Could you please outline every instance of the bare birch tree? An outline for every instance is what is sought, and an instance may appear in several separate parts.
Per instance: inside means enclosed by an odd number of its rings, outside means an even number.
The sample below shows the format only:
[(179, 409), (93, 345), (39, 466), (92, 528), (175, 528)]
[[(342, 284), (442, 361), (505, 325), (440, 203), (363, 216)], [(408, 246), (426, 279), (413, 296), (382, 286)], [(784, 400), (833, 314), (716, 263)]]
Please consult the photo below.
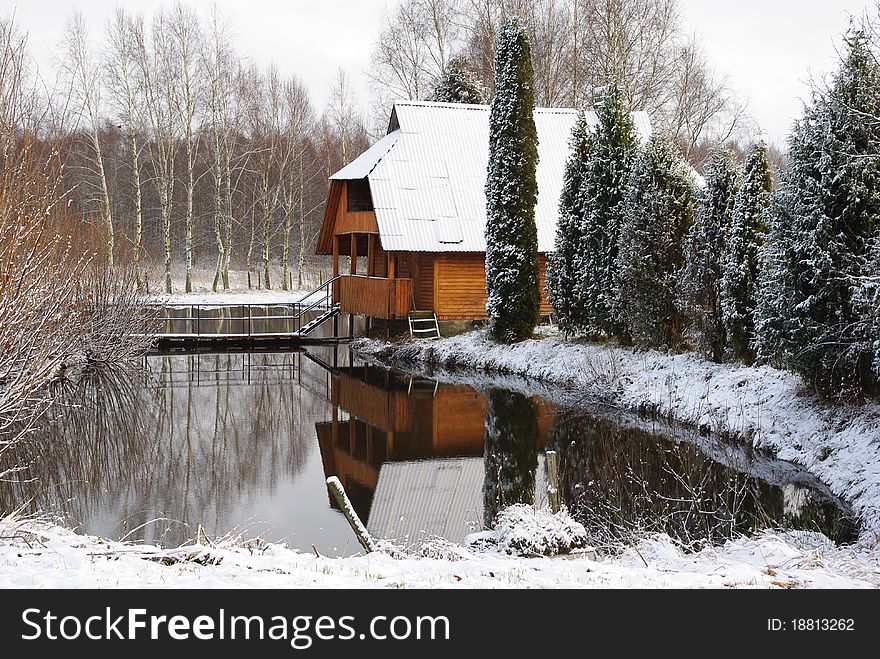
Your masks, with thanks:
[(315, 169), (310, 162), (309, 170), (311, 174), (307, 181), (306, 160), (309, 151), (309, 135), (314, 126), (314, 113), (305, 87), (294, 77), (285, 82), (284, 92), (285, 112), (285, 138), (288, 142), (292, 160), (282, 181), (282, 202), (284, 213), (284, 224), (282, 250), (282, 290), (289, 290), (290, 241), (293, 224), (294, 214), (299, 214), (299, 225), (298, 288), (302, 288), (303, 283), (302, 278), (305, 244), (305, 186), (314, 175)]
[(161, 217), (161, 227), (164, 257), (164, 288), (166, 293), (172, 293), (172, 253), (171, 230), (175, 179), (174, 165), (179, 145), (179, 104), (177, 99), (179, 71), (179, 66), (169, 18), (161, 11), (154, 15), (151, 38), (149, 45), (143, 32), (137, 34), (137, 62), (144, 85), (146, 113), (150, 124), (150, 155), (153, 167), (154, 182), (158, 193)]
[(207, 96), (211, 142), (210, 166), (213, 182), (214, 203), (213, 230), (217, 248), (217, 260), (211, 289), (216, 292), (221, 282), (224, 290), (229, 289), (228, 267), (224, 269), (227, 259), (227, 252), (231, 250), (231, 177), (234, 137), (233, 99), (235, 80), (234, 56), (228, 24), (224, 22), (215, 7), (210, 16), (207, 36), (202, 53), (202, 62), (207, 88)]
[(133, 262), (137, 284), (143, 290), (146, 284), (142, 268), (143, 209), (140, 156), (144, 145), (140, 137), (144, 129), (144, 83), (141, 69), (137, 66), (139, 37), (144, 31), (142, 17), (127, 14), (122, 7), (118, 7), (107, 24), (106, 85), (112, 106), (127, 136), (129, 162), (134, 200), (134, 219)]
[(172, 31), (179, 69), (178, 82), (180, 86), (176, 97), (179, 103), (179, 112), (182, 128), (186, 164), (185, 195), (185, 292), (192, 292), (193, 257), (194, 197), (196, 181), (195, 168), (200, 132), (196, 123), (198, 114), (202, 105), (202, 78), (198, 69), (198, 55), (201, 50), (202, 37), (198, 18), (194, 12), (180, 1), (174, 7), (170, 23)]
[(63, 45), (65, 56), (61, 66), (70, 86), (70, 97), (76, 100), (79, 113), (79, 121), (91, 151), (91, 157), (86, 160), (86, 185), (97, 188), (101, 215), (106, 228), (107, 241), (106, 246), (109, 265), (113, 268), (115, 247), (115, 235), (112, 212), (100, 131), (103, 120), (101, 103), (102, 84), (100, 63), (96, 60), (82, 13), (76, 10), (66, 25)]

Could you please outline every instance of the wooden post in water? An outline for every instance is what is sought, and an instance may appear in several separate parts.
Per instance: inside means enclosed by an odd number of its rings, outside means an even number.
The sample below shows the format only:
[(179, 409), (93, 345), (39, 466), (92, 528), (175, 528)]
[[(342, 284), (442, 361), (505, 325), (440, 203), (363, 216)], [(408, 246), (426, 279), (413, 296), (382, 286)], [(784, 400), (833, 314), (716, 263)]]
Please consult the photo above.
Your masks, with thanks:
[(355, 511), (339, 479), (335, 476), (331, 476), (326, 480), (328, 488), (336, 500), (346, 519), (352, 528), (359, 542), (366, 552), (370, 552), (377, 551), (378, 547)]
[(546, 451), (546, 461), (549, 481), (547, 490), (550, 509), (553, 514), (557, 513), (560, 508), (560, 504), (558, 486), (558, 470), (557, 453), (554, 451)]

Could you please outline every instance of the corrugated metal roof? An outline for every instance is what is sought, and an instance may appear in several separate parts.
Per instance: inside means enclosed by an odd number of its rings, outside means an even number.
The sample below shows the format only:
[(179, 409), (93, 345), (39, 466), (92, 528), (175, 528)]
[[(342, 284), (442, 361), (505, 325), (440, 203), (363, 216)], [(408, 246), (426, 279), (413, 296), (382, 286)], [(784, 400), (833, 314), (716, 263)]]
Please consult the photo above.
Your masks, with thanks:
[[(400, 126), (331, 178), (350, 179), (368, 176), (383, 248), (388, 251), (485, 252), (486, 200), (484, 190), (487, 172), (490, 106), (406, 101), (395, 104), (392, 126)], [(569, 154), (569, 139), (578, 114), (574, 109), (538, 108), (534, 114), (539, 143), (539, 161), (537, 169), (538, 197), (536, 212), (539, 252), (553, 251), (564, 168)], [(637, 112), (632, 115), (641, 141), (646, 141), (652, 132), (647, 113)], [(587, 120), (592, 126), (598, 122), (595, 112), (587, 112)]]
[(399, 131), (395, 131), (385, 136), (370, 147), (353, 161), (329, 177), (332, 180), (355, 180), (362, 179), (368, 176), (375, 166), (388, 151), (392, 148), (399, 138)]
[[(482, 528), (484, 509), (483, 501), (484, 461), (482, 457), (465, 457), (399, 462), (386, 462), (381, 466), (377, 486), (373, 497), (367, 524), (371, 534), (379, 538), (396, 540), (410, 547), (433, 536), (440, 536), (452, 542), (462, 542), (466, 535)], [(544, 455), (539, 455), (536, 470), (536, 489), (535, 506), (547, 506)]]

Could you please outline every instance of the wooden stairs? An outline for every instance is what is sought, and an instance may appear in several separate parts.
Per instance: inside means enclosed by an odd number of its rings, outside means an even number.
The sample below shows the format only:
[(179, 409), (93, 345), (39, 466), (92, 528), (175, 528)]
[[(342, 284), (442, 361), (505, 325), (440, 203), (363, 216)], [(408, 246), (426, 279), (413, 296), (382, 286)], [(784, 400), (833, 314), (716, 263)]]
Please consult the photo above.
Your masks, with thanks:
[(433, 311), (426, 311), (412, 310), (408, 316), (409, 330), (411, 338), (428, 339), (439, 339), (441, 335), (436, 315)]

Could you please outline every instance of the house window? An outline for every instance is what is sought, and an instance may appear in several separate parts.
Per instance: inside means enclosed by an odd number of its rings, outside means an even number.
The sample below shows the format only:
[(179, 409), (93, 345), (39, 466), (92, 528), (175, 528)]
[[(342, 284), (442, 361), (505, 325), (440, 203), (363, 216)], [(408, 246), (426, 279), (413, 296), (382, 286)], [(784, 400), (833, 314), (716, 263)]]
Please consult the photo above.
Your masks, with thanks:
[(374, 211), (368, 179), (364, 178), (359, 180), (349, 180), (347, 186), (347, 212)]

